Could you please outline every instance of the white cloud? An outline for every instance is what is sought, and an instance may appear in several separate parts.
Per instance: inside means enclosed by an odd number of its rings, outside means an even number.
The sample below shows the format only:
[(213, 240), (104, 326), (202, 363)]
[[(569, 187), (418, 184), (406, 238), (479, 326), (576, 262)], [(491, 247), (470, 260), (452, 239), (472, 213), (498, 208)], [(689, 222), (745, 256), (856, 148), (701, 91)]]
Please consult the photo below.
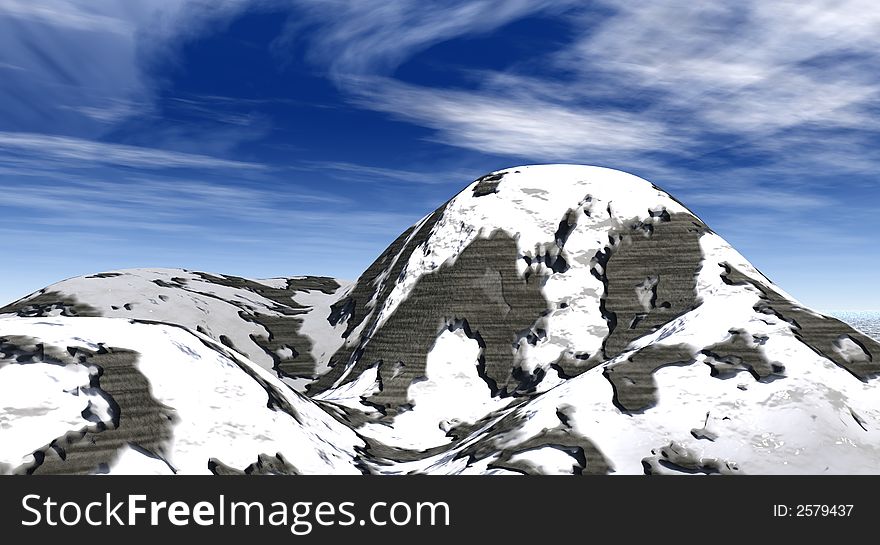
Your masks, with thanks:
[(626, 80), (636, 89), (664, 92), (661, 105), (687, 109), (713, 129), (739, 134), (764, 133), (811, 123), (835, 127), (864, 127), (864, 107), (880, 98), (880, 79), (851, 62), (830, 70), (811, 67), (809, 63), (824, 55), (863, 55), (876, 62), (880, 48), (880, 13), (875, 3), (862, 0), (803, 2), (766, 2), (754, 0), (734, 3), (688, 3), (675, 1), (644, 3), (613, 2), (617, 12), (594, 33), (583, 36), (557, 59), (568, 68), (580, 70), (605, 70), (622, 81)]
[(420, 0), (385, 0), (375, 1), (353, 0), (292, 0), (301, 11), (292, 20), (287, 38), (279, 40), (279, 47), (289, 46), (291, 36), (295, 37), (310, 24), (320, 25), (320, 31), (310, 36), (312, 43), (311, 57), (316, 61), (329, 66), (332, 73), (341, 77), (362, 74), (386, 73), (409, 57), (434, 44), (464, 35), (482, 35), (528, 15), (560, 9), (575, 4), (575, 0), (451, 0), (443, 2), (427, 2)]
[(0, 0), (0, 65), (4, 82), (0, 89), (0, 117), (3, 129), (27, 132), (54, 132), (62, 125), (68, 133), (88, 137), (102, 136), (118, 123), (150, 111), (157, 85), (149, 71), (154, 67), (166, 62), (185, 41), (222, 23), (248, 7), (262, 6), (265, 2), (258, 0), (218, 0), (210, 2), (179, 0), (111, 0), (96, 2), (89, 0)]
[(736, 207), (754, 209), (794, 210), (813, 209), (830, 205), (829, 199), (797, 191), (790, 191), (751, 186), (745, 191), (736, 191), (712, 192), (702, 191), (686, 193), (686, 201), (690, 206), (709, 205), (715, 205), (729, 208)]
[[(143, 69), (191, 38), (215, 28), (247, 9), (291, 10), (289, 31), (275, 43), (278, 49), (307, 46), (309, 59), (322, 66), (357, 103), (435, 130), (437, 141), (486, 153), (524, 156), (540, 160), (600, 161), (633, 165), (657, 150), (686, 157), (700, 150), (708, 134), (724, 134), (741, 142), (797, 138), (796, 131), (805, 128), (880, 130), (872, 111), (880, 102), (880, 11), (871, 0), (759, 1), (695, 3), (680, 0), (640, 3), (609, 0), (593, 4), (564, 0), (457, 0), (441, 3), (401, 0), (374, 2), (355, 0), (227, 0), (212, 2), (130, 0), (95, 3), (82, 0), (0, 0), (0, 66), (16, 66), (0, 95), (0, 114), (10, 128), (26, 132), (52, 132), (48, 127), (64, 124), (71, 134), (94, 138), (122, 120), (149, 112), (154, 83)], [(393, 79), (395, 67), (431, 46), (457, 37), (487, 35), (519, 19), (535, 15), (565, 17), (571, 30), (558, 38), (560, 49), (527, 60), (526, 67), (543, 66), (543, 73), (565, 73), (565, 79), (538, 77), (518, 63), (505, 70), (470, 73), (478, 85), (470, 89), (407, 85)], [(820, 67), (810, 63), (836, 55), (850, 55), (850, 60)], [(246, 116), (227, 120), (245, 125), (254, 121)], [(627, 99), (645, 102), (638, 109), (626, 106)]]
[[(294, 28), (308, 40), (312, 59), (327, 68), (356, 103), (434, 130), (437, 141), (482, 152), (548, 160), (603, 162), (612, 166), (657, 165), (651, 156), (657, 152), (695, 160), (714, 152), (712, 141), (739, 148), (774, 149), (779, 155), (798, 155), (798, 147), (820, 130), (859, 130), (866, 134), (848, 137), (854, 162), (835, 160), (835, 154), (813, 141), (813, 156), (803, 163), (863, 172), (867, 162), (876, 170), (880, 160), (863, 156), (880, 129), (874, 113), (880, 104), (880, 11), (870, 0), (760, 1), (694, 3), (683, 0), (638, 3), (608, 0), (594, 4), (559, 2), (454, 2), (440, 5), (404, 0), (390, 0), (377, 8), (372, 2), (297, 2), (307, 10)], [(530, 14), (563, 14), (570, 26), (556, 51), (544, 52), (499, 71), (466, 69), (472, 87), (452, 89), (437, 85), (412, 85), (394, 79), (394, 68), (431, 45), (454, 38), (491, 32)], [(779, 156), (770, 167), (780, 166)], [(541, 77), (532, 68), (540, 66)]]
[(153, 169), (173, 168), (244, 169), (263, 169), (264, 165), (243, 161), (237, 161), (196, 154), (183, 153), (158, 149), (107, 143), (78, 138), (29, 133), (7, 132), (0, 131), (0, 151), (7, 153), (23, 153), (38, 156), (42, 160), (63, 161), (67, 166), (78, 167), (94, 164), (108, 164)]
[(473, 171), (462, 169), (451, 171), (419, 171), (396, 168), (386, 168), (341, 161), (307, 161), (301, 169), (308, 171), (324, 171), (338, 178), (349, 181), (374, 183), (382, 181), (398, 182), (408, 184), (422, 184), (426, 185), (447, 184), (464, 184), (474, 175)]
[(18, 18), (36, 21), (58, 27), (62, 27), (84, 31), (100, 31), (121, 34), (129, 33), (135, 29), (130, 23), (122, 18), (101, 12), (101, 9), (107, 10), (107, 3), (102, 6), (96, 6), (94, 2), (81, 2), (65, 0), (42, 0), (38, 3), (31, 0), (0, 0), (0, 13)]
[(392, 237), (419, 218), (420, 212), (404, 213), (361, 208), (358, 203), (339, 195), (321, 192), (291, 184), (265, 186), (256, 181), (243, 185), (237, 179), (234, 185), (199, 180), (143, 176), (102, 178), (100, 173), (76, 175), (63, 171), (22, 184), (14, 177), (0, 178), (0, 188), (8, 214), (1, 219), (10, 223), (86, 229), (123, 229), (137, 231), (197, 233), (200, 237), (210, 234), (216, 238), (248, 236), (279, 238), (281, 232), (297, 245), (295, 232), (322, 233), (343, 231), (349, 237), (357, 238), (376, 233)]
[(542, 158), (546, 160), (582, 157), (591, 154), (598, 157), (602, 154), (618, 156), (622, 152), (629, 152), (680, 144), (679, 137), (671, 133), (664, 124), (623, 110), (594, 110), (553, 103), (536, 97), (496, 95), (489, 93), (424, 88), (387, 80), (373, 80), (372, 84), (358, 86), (358, 103), (437, 130), (441, 142), (489, 153)]

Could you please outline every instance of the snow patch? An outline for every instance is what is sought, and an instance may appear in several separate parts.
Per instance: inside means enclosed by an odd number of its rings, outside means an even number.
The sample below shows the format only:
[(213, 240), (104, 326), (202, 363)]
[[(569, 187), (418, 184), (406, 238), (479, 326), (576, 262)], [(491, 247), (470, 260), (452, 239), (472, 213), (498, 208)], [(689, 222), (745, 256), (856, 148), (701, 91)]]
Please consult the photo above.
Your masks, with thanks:
[(427, 357), (426, 374), (423, 380), (414, 381), (408, 390), (408, 399), (413, 408), (396, 416), (390, 427), (386, 425), (369, 423), (360, 430), (363, 434), (404, 448), (423, 449), (450, 443), (451, 439), (445, 433), (453, 426), (461, 422), (473, 423), (492, 411), (505, 407), (510, 401), (492, 397), (490, 388), (477, 372), (481, 348), (476, 340), (468, 338), (461, 328), (453, 331), (443, 330)]
[(341, 321), (334, 327), (328, 320), (331, 311), (330, 307), (340, 299), (340, 295), (345, 293), (351, 285), (343, 285), (333, 294), (327, 294), (317, 290), (297, 292), (293, 297), (296, 303), (309, 309), (308, 314), (303, 315), (299, 332), (310, 339), (312, 343), (311, 352), (313, 358), (316, 363), (316, 375), (322, 375), (329, 370), (328, 363), (333, 354), (342, 346), (345, 340), (342, 335), (345, 330), (345, 323)]
[(0, 464), (6, 464), (14, 468), (24, 463), (31, 453), (47, 445), (53, 440), (69, 431), (80, 430), (92, 424), (82, 416), (83, 411), (91, 404), (95, 413), (108, 415), (110, 410), (107, 402), (98, 394), (89, 394), (90, 370), (85, 366), (73, 364), (61, 365), (46, 363), (34, 363), (24, 364), (8, 363), (0, 368)]

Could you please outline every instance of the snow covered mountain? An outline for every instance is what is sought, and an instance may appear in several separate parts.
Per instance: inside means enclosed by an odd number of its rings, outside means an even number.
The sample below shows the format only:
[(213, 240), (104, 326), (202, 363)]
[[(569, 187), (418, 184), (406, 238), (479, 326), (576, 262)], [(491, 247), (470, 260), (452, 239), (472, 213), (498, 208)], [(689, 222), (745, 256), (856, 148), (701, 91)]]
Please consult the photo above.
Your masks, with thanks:
[(346, 285), (328, 277), (300, 277), (251, 280), (239, 277), (175, 269), (136, 269), (105, 272), (66, 280), (52, 285), (0, 309), (0, 315), (14, 314), (20, 317), (41, 316), (115, 317), (175, 324), (204, 334), (239, 352), (264, 368), (274, 370), (279, 377), (295, 388), (302, 390), (306, 384), (328, 369), (316, 363), (326, 359), (336, 351), (342, 340), (332, 345), (333, 328), (326, 319), (335, 294)]
[(573, 165), (515, 167), (484, 176), (398, 237), (352, 285), (321, 277), (259, 280), (178, 270), (118, 271), (63, 281), (0, 310), (0, 469), (5, 472), (368, 473), (879, 473), (880, 445), (880, 343), (838, 321), (805, 308), (769, 280), (677, 200), (645, 180), (615, 170)]

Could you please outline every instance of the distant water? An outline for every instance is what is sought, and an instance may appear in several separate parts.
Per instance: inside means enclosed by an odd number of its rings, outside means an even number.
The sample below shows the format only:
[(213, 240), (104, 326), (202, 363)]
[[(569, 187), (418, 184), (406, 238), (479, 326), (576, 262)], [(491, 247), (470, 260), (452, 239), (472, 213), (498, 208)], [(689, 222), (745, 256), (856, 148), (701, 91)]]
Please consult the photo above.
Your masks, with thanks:
[(845, 322), (869, 336), (880, 341), (880, 311), (833, 311), (826, 313)]

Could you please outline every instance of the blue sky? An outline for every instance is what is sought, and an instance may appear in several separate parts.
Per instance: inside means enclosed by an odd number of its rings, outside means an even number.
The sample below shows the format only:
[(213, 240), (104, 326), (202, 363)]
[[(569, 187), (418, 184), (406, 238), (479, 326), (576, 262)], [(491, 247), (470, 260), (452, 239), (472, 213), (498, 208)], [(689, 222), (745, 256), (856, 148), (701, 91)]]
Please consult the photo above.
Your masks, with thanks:
[(256, 277), (309, 274), (355, 278), (396, 235), (484, 172), (519, 164), (569, 162), (610, 166), (646, 177), (677, 196), (773, 280), (808, 305), (825, 310), (880, 310), (878, 220), (880, 193), (880, 9), (873, 1), (605, 2), (528, 1), (306, 0), (104, 0), (0, 0), (0, 231), (6, 265), (0, 269), (0, 299), (6, 302), (65, 277), (126, 267), (180, 267)]

